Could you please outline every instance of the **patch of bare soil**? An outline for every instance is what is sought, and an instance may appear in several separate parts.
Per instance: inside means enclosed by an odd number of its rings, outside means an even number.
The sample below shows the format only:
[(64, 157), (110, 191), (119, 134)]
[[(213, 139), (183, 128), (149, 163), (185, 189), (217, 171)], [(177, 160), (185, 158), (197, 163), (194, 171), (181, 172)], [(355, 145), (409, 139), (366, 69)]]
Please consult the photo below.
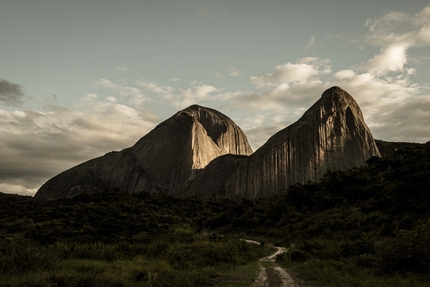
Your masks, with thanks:
[[(278, 250), (274, 254), (260, 259), (261, 263), (258, 277), (251, 287), (311, 287), (311, 285), (302, 280), (297, 278), (291, 274), (286, 270), (276, 264), (276, 257), (280, 254), (284, 253), (288, 250), (283, 247), (274, 247)], [(270, 265), (264, 262), (271, 262)]]

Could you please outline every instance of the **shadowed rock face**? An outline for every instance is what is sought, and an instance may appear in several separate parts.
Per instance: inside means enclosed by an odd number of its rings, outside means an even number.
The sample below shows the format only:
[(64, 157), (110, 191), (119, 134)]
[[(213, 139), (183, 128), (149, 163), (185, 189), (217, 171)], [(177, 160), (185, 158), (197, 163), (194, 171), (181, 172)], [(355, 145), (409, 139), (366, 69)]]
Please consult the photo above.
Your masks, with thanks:
[(362, 112), (353, 98), (346, 92), (338, 87), (333, 87), (323, 93), (322, 97), (296, 122), (272, 136), (265, 144), (239, 166), (228, 179), (225, 186), (227, 197), (238, 200), (242, 198), (253, 199), (263, 196), (282, 194), (291, 185), (295, 183), (304, 183), (309, 180), (314, 181), (322, 176), (329, 170), (344, 170), (354, 167), (358, 167), (364, 164), (366, 160), (373, 156), (381, 156), (370, 131), (364, 122)]
[(226, 198), (225, 189), (225, 183), (228, 178), (248, 156), (228, 154), (218, 157), (211, 162), (199, 173), (195, 177), (190, 179), (181, 194), (184, 197), (194, 197), (202, 199), (207, 198)]
[(246, 137), (239, 127), (230, 118), (215, 110), (195, 105), (179, 112), (159, 125), (141, 139), (132, 147), (119, 152), (113, 152), (74, 167), (56, 176), (45, 183), (34, 196), (39, 197), (49, 197), (56, 198), (73, 196), (82, 192), (101, 192), (108, 189), (118, 188), (123, 191), (134, 192), (146, 191), (153, 193), (166, 193), (178, 197), (188, 180), (215, 158), (225, 154), (250, 155), (252, 151)]

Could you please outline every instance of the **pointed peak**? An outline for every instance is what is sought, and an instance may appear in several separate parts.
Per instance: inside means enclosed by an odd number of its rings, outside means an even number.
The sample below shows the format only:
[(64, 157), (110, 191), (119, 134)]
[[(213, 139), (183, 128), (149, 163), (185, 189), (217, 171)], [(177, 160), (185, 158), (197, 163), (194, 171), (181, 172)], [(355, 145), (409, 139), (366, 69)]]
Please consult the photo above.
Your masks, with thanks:
[(214, 117), (228, 121), (232, 120), (218, 110), (207, 107), (202, 106), (195, 104), (192, 105), (178, 112), (176, 115), (183, 115), (185, 114), (192, 117), (197, 120), (200, 121), (207, 116)]
[(356, 101), (355, 100), (348, 92), (337, 86), (333, 86), (325, 91), (324, 92), (321, 97), (320, 101), (316, 102), (326, 106), (337, 106), (341, 107), (346, 105), (357, 110), (360, 115), (361, 111)]
[(338, 86), (334, 86), (330, 88), (323, 92), (322, 97), (320, 98), (334, 100), (332, 99), (343, 97), (352, 98), (352, 96), (347, 93), (349, 92), (347, 92)]
[(192, 105), (184, 109), (183, 110), (183, 111), (190, 110), (196, 110), (205, 109), (205, 107), (195, 104)]
[(324, 92), (321, 96), (321, 98), (332, 98), (336, 96), (344, 96), (342, 95), (350, 96), (347, 91), (338, 86), (334, 86), (330, 88), (324, 91)]
[(185, 113), (194, 116), (203, 112), (204, 113), (221, 113), (213, 109), (195, 104), (192, 105), (178, 112), (178, 114), (182, 114)]

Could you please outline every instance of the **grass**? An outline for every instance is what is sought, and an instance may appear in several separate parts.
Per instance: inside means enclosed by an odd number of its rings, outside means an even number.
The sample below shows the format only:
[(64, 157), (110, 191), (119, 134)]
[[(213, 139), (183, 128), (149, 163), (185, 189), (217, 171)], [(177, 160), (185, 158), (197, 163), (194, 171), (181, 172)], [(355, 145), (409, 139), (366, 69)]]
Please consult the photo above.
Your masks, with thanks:
[(286, 263), (287, 268), (291, 269), (295, 273), (302, 279), (313, 283), (317, 286), (332, 287), (372, 287), (376, 286), (381, 287), (426, 287), (430, 286), (430, 276), (426, 274), (409, 273), (401, 274), (397, 273), (392, 275), (382, 274), (377, 274), (374, 269), (358, 267), (350, 262), (346, 261), (332, 260), (309, 260), (305, 262)]
[(209, 282), (209, 286), (213, 286), (216, 287), (220, 286), (227, 287), (241, 287), (250, 286), (254, 282), (258, 275), (260, 269), (261, 263), (257, 261), (255, 261), (244, 265), (238, 266), (225, 272), (221, 273), (216, 277), (211, 279)]
[(177, 287), (186, 286), (205, 286), (214, 278), (227, 271), (247, 263), (254, 261), (270, 252), (268, 247), (251, 244), (235, 239), (222, 238), (213, 241), (193, 235), (191, 239), (179, 239), (173, 234), (169, 243), (166, 238), (155, 238), (149, 245), (140, 244), (117, 244), (60, 242), (49, 246), (41, 246), (29, 240), (7, 241), (0, 245), (0, 286), (132, 286), (173, 286)]
[(163, 260), (146, 259), (142, 257), (138, 257), (132, 260), (120, 260), (109, 262), (102, 260), (78, 259), (64, 260), (57, 266), (55, 271), (51, 270), (39, 271), (34, 269), (30, 272), (0, 275), (0, 286), (109, 286), (175, 286), (179, 287), (184, 286), (200, 286), (206, 282), (212, 277), (216, 276), (217, 273), (213, 267), (204, 267), (200, 269), (182, 271), (173, 269), (171, 265)]

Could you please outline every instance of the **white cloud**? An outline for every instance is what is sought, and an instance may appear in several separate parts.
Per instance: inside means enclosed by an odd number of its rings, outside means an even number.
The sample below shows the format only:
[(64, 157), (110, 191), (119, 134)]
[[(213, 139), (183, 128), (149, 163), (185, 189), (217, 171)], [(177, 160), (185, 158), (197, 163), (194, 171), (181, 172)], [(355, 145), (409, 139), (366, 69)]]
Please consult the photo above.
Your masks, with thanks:
[(237, 68), (230, 68), (228, 69), (229, 73), (229, 76), (232, 77), (237, 77), (242, 75), (242, 71), (241, 73)]
[(15, 180), (15, 183), (0, 183), (0, 191), (14, 194), (18, 194), (23, 195), (32, 196), (37, 192), (39, 185), (40, 184), (29, 183), (31, 184), (24, 184), (26, 183), (18, 180)]
[(192, 87), (186, 89), (182, 89), (176, 92), (164, 96), (164, 99), (168, 101), (172, 105), (177, 108), (182, 109), (187, 107), (193, 104), (199, 104), (204, 105), (214, 99), (211, 96), (212, 93), (219, 90), (216, 87), (199, 83), (192, 83)]
[(124, 116), (132, 119), (134, 118), (138, 118), (139, 114), (137, 111), (132, 108), (129, 107), (121, 104), (117, 104), (114, 108), (115, 112), (121, 116)]
[(169, 86), (163, 86), (155, 82), (151, 82), (144, 79), (143, 79), (136, 81), (137, 85), (138, 85), (142, 87), (148, 91), (153, 92), (159, 94), (168, 94), (172, 92), (173, 90), (173, 88)]
[(224, 78), (222, 73), (218, 72), (215, 72), (214, 75), (215, 78), (223, 79)]
[(372, 73), (380, 74), (381, 75), (385, 75), (389, 72), (398, 71), (403, 71), (404, 67), (407, 63), (407, 56), (406, 52), (408, 47), (404, 44), (394, 44), (382, 49), (380, 54), (377, 55), (372, 59), (368, 61), (368, 70)]
[(259, 86), (269, 85), (273, 84), (294, 82), (297, 81), (307, 81), (310, 77), (318, 74), (318, 70), (312, 66), (307, 64), (298, 64), (286, 63), (288, 64), (280, 65), (276, 66), (274, 72), (258, 77), (254, 77), (256, 76), (251, 77), (251, 82)]
[(369, 71), (381, 75), (386, 75), (390, 72), (397, 71), (405, 71), (405, 67), (408, 62), (408, 51), (412, 48), (426, 47), (430, 45), (430, 5), (423, 9), (418, 13), (414, 15), (398, 12), (392, 12), (373, 19), (368, 19), (364, 25), (369, 29), (366, 37), (366, 41), (371, 44), (376, 46), (381, 47), (380, 53), (370, 60), (363, 66)]
[(316, 38), (315, 36), (311, 36), (308, 41), (307, 45), (305, 46), (304, 51), (307, 52), (312, 48), (317, 47), (324, 47), (324, 45), (320, 43), (318, 43)]
[(113, 89), (117, 89), (118, 86), (111, 81), (107, 79), (101, 78), (103, 79), (101, 79), (94, 81), (93, 80), (92, 86), (95, 88), (100, 88)]
[(343, 79), (350, 79), (356, 76), (355, 72), (352, 70), (341, 70), (341, 71), (334, 73), (333, 77), (336, 79), (342, 80)]
[(118, 66), (115, 68), (119, 71), (126, 71), (129, 69), (126, 67), (122, 66)]
[(260, 76), (251, 76), (250, 82), (260, 87), (265, 86), (275, 85), (281, 83), (303, 82), (307, 82), (313, 77), (318, 75), (330, 73), (331, 67), (328, 65), (329, 61), (311, 57), (299, 59), (298, 63), (293, 63), (289, 62), (283, 65), (279, 65), (275, 67), (274, 72)]
[(169, 81), (174, 82), (178, 82), (181, 80), (178, 78), (169, 78)]
[(90, 93), (86, 94), (81, 100), (81, 101), (86, 102), (90, 102), (96, 100), (98, 97), (98, 95)]
[(128, 97), (136, 95), (143, 95), (142, 89), (141, 91), (140, 89), (133, 87), (122, 87), (119, 93), (121, 96)]

